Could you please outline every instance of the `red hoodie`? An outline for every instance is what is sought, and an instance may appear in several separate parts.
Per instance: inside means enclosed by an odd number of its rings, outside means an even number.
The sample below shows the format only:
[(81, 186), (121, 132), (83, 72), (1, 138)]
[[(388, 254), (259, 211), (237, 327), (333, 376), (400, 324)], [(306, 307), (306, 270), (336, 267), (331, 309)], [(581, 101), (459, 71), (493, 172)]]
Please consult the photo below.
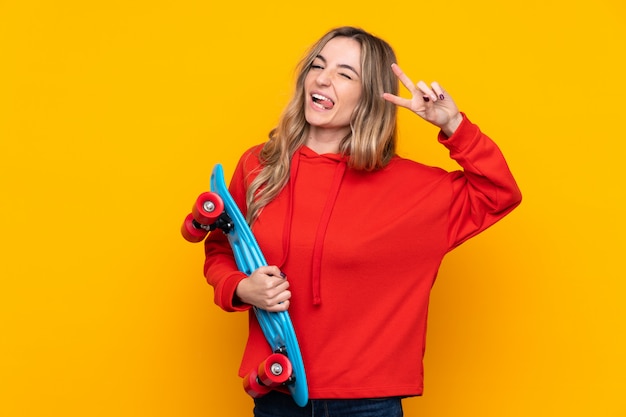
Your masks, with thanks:
[[(449, 172), (395, 156), (385, 168), (372, 173), (348, 169), (346, 159), (334, 154), (319, 155), (307, 147), (301, 147), (293, 157), (290, 180), (278, 197), (265, 207), (252, 228), (269, 264), (278, 266), (288, 277), (292, 296), (289, 310), (303, 355), (311, 398), (366, 398), (421, 395), (423, 388), (423, 359), (429, 296), (441, 262), (447, 252), (498, 221), (521, 202), (521, 194), (497, 145), (464, 117), (463, 123), (449, 139), (440, 133), (439, 140), (464, 170)], [(221, 232), (213, 232), (206, 241), (205, 275), (215, 290), (215, 302), (226, 311), (244, 311), (251, 307), (234, 302), (235, 289), (244, 275), (237, 270), (225, 237)], [(229, 187), (235, 200), (245, 214), (245, 191), (254, 177), (261, 145), (243, 154)], [(242, 377), (265, 359), (270, 351), (254, 316), (250, 314), (249, 336), (240, 370)]]

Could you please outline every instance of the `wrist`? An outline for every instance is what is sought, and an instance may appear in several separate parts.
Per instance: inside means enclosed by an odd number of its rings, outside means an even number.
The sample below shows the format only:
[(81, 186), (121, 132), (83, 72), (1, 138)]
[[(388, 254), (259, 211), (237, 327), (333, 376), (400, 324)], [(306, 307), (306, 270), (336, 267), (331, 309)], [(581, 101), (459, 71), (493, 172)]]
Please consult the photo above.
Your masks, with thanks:
[(461, 113), (459, 112), (453, 117), (451, 119), (447, 124), (441, 127), (442, 132), (449, 138), (453, 135), (463, 121), (463, 117)]
[(245, 287), (247, 283), (247, 277), (246, 277), (241, 280), (238, 283), (235, 289), (233, 296), (233, 304), (241, 306), (241, 305), (245, 305), (250, 304), (245, 300), (247, 299), (246, 295), (246, 291)]
[(233, 298), (242, 301), (242, 291), (243, 293), (242, 285), (245, 286), (245, 282), (246, 278), (240, 280), (235, 289), (234, 295)]

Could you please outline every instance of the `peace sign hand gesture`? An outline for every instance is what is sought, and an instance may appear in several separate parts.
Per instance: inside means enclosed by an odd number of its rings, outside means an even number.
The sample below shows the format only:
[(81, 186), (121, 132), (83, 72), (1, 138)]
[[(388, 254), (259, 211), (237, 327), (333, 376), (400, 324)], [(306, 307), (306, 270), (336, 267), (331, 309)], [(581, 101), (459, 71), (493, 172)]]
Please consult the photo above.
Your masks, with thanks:
[(425, 120), (438, 127), (449, 137), (453, 134), (462, 121), (462, 116), (453, 100), (441, 86), (436, 82), (432, 82), (430, 88), (425, 82), (421, 81), (415, 85), (411, 80), (400, 68), (397, 64), (392, 64), (392, 71), (412, 95), (412, 99), (407, 99), (388, 93), (383, 94), (384, 99), (394, 104), (408, 109), (414, 112)]

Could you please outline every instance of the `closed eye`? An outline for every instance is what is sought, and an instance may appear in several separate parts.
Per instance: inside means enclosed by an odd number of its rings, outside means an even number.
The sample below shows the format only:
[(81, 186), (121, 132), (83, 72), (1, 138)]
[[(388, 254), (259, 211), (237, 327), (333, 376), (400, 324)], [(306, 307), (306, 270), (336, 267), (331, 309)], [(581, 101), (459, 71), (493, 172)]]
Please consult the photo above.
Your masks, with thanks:
[(310, 68), (315, 69), (321, 69), (325, 68), (322, 66), (327, 63), (324, 57), (320, 55), (317, 55), (313, 60), (311, 64)]

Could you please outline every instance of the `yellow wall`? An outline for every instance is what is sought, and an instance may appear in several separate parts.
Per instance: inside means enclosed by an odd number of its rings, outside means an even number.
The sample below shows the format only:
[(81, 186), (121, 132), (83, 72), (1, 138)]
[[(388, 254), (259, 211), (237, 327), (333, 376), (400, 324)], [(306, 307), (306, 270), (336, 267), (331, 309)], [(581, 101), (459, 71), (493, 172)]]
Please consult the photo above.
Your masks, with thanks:
[[(183, 241), (178, 230), (196, 195), (207, 188), (210, 169), (219, 160), (229, 176), (241, 151), (265, 138), (291, 92), (293, 67), (307, 46), (330, 27), (346, 24), (360, 25), (393, 43), (403, 67), (414, 79), (437, 80), (447, 87), (463, 110), (501, 145), (524, 193), (524, 203), (510, 217), (447, 257), (432, 297), (424, 397), (406, 401), (406, 416), (626, 416), (626, 371), (624, 253), (624, 127), (626, 7), (620, 0), (507, 2), (498, 0), (409, 2), (295, 2), (153, 1), (1, 0), (0, 5), (0, 232), (3, 238), (0, 267), (0, 416), (248, 416), (252, 401), (242, 392), (236, 373), (245, 333), (245, 316), (224, 314), (212, 304), (212, 292), (201, 276), (202, 248)], [(404, 112), (401, 117), (401, 152), (427, 163), (452, 168), (444, 149), (435, 143), (435, 129)]]

